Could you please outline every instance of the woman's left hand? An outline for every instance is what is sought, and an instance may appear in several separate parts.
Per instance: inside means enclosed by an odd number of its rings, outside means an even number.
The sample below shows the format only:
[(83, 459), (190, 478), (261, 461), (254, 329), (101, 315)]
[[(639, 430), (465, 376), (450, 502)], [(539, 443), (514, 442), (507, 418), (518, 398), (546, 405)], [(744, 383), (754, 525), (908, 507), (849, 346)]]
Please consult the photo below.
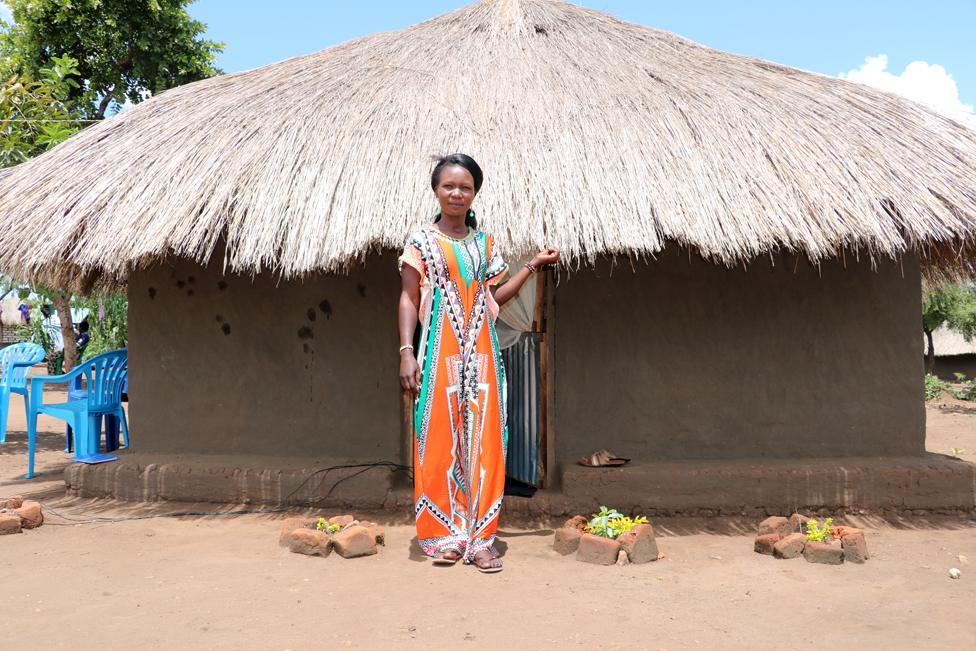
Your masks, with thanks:
[(560, 259), (560, 251), (554, 247), (547, 247), (546, 249), (537, 253), (532, 260), (531, 264), (537, 268), (541, 268), (550, 265), (554, 264)]

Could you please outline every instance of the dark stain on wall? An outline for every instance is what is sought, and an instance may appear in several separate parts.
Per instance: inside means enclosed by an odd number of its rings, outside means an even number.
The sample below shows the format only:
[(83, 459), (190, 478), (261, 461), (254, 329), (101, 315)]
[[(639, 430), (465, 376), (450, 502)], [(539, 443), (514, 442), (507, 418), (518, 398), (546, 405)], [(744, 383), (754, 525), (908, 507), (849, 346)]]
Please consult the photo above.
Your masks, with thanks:
[(365, 298), (366, 297), (366, 293), (367, 287), (363, 284), (357, 284), (357, 290), (360, 296), (361, 297)]
[(222, 315), (217, 314), (215, 318), (218, 323), (222, 323), (224, 319), (223, 319)]
[(217, 284), (218, 290), (222, 291), (226, 290), (228, 286), (227, 282), (223, 281), (219, 281)]
[(308, 320), (313, 322), (316, 321), (317, 316), (315, 311), (314, 308), (309, 308), (306, 313)]
[(187, 292), (187, 296), (191, 298), (194, 294), (195, 293), (193, 289), (189, 289)]
[(231, 327), (228, 323), (224, 323), (221, 327), (221, 331), (222, 331), (224, 335), (229, 335), (231, 332)]
[(182, 289), (185, 287), (186, 283), (181, 280), (177, 280), (179, 281), (176, 281), (175, 285), (178, 289)]
[(156, 296), (157, 290), (153, 287), (149, 287), (148, 290), (148, 294), (150, 298), (150, 299), (154, 300)]
[(330, 304), (328, 300), (324, 299), (319, 303), (319, 308), (326, 317), (328, 319), (330, 319), (332, 314), (332, 309)]
[(303, 326), (298, 330), (297, 334), (299, 339), (314, 339), (314, 333), (311, 328), (307, 326)]

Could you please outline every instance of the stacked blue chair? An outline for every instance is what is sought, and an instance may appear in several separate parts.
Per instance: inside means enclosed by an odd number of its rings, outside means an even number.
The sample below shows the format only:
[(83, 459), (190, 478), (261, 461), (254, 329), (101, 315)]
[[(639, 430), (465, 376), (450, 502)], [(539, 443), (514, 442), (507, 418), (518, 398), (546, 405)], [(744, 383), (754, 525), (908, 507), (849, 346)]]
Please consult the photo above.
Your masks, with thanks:
[[(85, 361), (65, 375), (32, 377), (30, 387), (30, 406), (28, 416), (28, 469), (27, 478), (33, 477), (37, 419), (38, 415), (45, 414), (65, 421), (74, 431), (75, 458), (82, 459), (98, 454), (101, 435), (102, 416), (114, 416), (121, 424), (125, 445), (129, 446), (129, 434), (121, 397), (127, 378), (127, 349), (120, 349), (99, 355)], [(61, 403), (43, 404), (43, 385), (50, 383), (66, 383), (71, 387), (77, 386), (76, 380), (83, 377), (86, 394), (84, 398)]]
[(10, 397), (11, 393), (21, 394), (24, 398), (25, 408), (25, 413), (29, 412), (29, 403), (27, 385), (27, 377), (30, 367), (42, 361), (45, 356), (43, 348), (39, 344), (27, 343), (19, 343), (3, 348), (0, 352), (0, 443), (5, 442)]

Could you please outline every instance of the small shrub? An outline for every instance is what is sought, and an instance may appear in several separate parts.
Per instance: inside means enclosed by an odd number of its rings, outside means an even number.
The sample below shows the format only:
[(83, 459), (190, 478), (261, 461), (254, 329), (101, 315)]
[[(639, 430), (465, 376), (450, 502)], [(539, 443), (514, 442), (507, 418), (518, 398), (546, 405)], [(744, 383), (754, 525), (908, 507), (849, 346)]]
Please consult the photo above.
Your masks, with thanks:
[(960, 386), (956, 387), (951, 386), (947, 387), (948, 391), (957, 399), (967, 401), (976, 401), (976, 379), (963, 381), (961, 382)]
[(644, 515), (633, 518), (625, 516), (616, 510), (602, 505), (599, 513), (595, 514), (586, 527), (588, 533), (615, 540), (621, 534), (631, 531), (639, 524), (645, 524), (649, 521)]
[(831, 537), (831, 527), (833, 519), (828, 517), (824, 521), (823, 525), (818, 524), (816, 520), (811, 519), (806, 522), (806, 536), (808, 541), (825, 542), (829, 541)]
[(966, 382), (967, 378), (965, 374), (957, 372), (955, 372), (954, 375), (955, 379), (957, 383), (962, 383)]
[(924, 383), (925, 389), (925, 400), (928, 401), (936, 399), (940, 397), (943, 389), (946, 387), (946, 383), (941, 380), (936, 376), (931, 374), (926, 374)]
[(319, 518), (316, 524), (316, 530), (330, 534), (338, 532), (342, 527), (338, 524), (331, 524), (324, 518)]

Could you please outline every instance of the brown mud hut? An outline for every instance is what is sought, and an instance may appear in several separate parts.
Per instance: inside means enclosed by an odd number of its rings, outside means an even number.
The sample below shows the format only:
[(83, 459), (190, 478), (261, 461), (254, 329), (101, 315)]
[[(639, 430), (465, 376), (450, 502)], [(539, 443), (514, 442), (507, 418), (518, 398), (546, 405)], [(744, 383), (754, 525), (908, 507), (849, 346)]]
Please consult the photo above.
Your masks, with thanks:
[[(130, 299), (131, 449), (115, 464), (69, 467), (69, 491), (131, 498), (305, 503), (335, 501), (364, 506), (409, 505), (410, 493), (395, 471), (382, 467), (313, 473), (331, 466), (406, 459), (410, 438), (397, 376), (395, 255), (410, 230), (430, 219), (434, 208), (427, 182), (431, 153), (470, 152), (488, 172), (477, 206), (481, 220), (510, 258), (547, 243), (562, 248), (568, 264), (539, 285), (517, 350), (521, 431), (512, 435), (529, 478), (548, 489), (509, 506), (552, 513), (604, 503), (651, 512), (736, 512), (762, 508), (973, 509), (974, 466), (926, 453), (919, 317), (922, 276), (964, 273), (976, 255), (976, 133), (905, 99), (849, 82), (703, 47), (685, 39), (556, 0), (486, 0), (402, 31), (371, 35), (317, 53), (172, 89), (88, 130), (0, 178), (0, 269), (88, 288), (98, 283), (127, 285)], [(575, 459), (601, 447), (634, 459), (622, 469), (579, 468)]]

